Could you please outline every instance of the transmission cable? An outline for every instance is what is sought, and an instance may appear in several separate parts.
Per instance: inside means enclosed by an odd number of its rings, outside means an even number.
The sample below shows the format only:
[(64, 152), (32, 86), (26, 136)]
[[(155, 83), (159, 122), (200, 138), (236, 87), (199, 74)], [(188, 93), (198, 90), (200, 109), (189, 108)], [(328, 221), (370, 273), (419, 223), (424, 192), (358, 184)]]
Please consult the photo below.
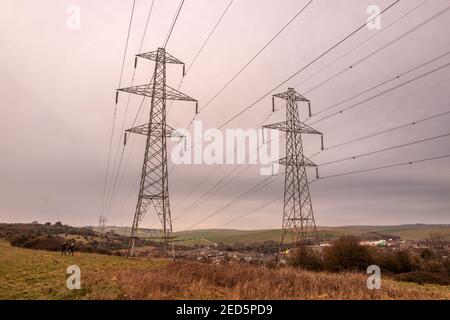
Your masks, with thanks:
[[(251, 166), (249, 166), (245, 167), (244, 165), (240, 164), (226, 177), (220, 180), (211, 188), (199, 199), (192, 205), (186, 209), (185, 213), (190, 212), (194, 209), (198, 207), (213, 195), (215, 194), (224, 188), (237, 178), (243, 174), (243, 173), (251, 168)], [(244, 166), (242, 170), (235, 175), (231, 175), (238, 170), (241, 166)], [(258, 147), (252, 154), (258, 152), (262, 145), (261, 143)], [(248, 160), (251, 155), (251, 154), (247, 157), (246, 161)], [(229, 180), (225, 182), (224, 182), (228, 176)], [(280, 143), (284, 138), (284, 137), (280, 139)], [(224, 184), (220, 186), (223, 182)]]
[[(218, 126), (218, 130), (222, 128), (252, 108), (261, 101), (268, 96), (274, 91), (278, 89), (289, 81), (296, 76), (308, 68), (313, 64), (318, 61), (341, 44), (366, 27), (369, 22), (373, 21), (396, 5), (401, 1), (397, 0), (391, 4), (377, 15), (370, 20), (366, 22), (346, 36), (310, 62), (297, 71), (279, 84), (262, 96), (249, 105), (227, 120)], [(194, 147), (198, 143), (203, 139), (194, 143), (190, 148)]]
[(181, 1), (178, 8), (175, 16), (168, 33), (165, 40), (163, 47), (165, 49), (169, 41), (172, 34), (174, 28), (177, 22), (178, 18), (183, 6), (184, 2), (184, 0), (181, 0)]
[[(111, 184), (108, 193), (111, 196), (108, 196), (109, 200), (107, 206), (105, 203), (107, 210), (106, 215), (109, 215), (109, 212), (111, 204), (116, 187), (118, 176), (120, 171), (125, 150), (125, 144), (121, 151), (119, 163), (114, 180), (110, 181), (113, 186), (111, 190)], [(152, 0), (149, 12), (147, 18), (146, 23), (139, 47), (139, 52), (141, 52), (147, 32), (154, 5), (155, 0)], [(127, 103), (126, 105), (124, 118), (122, 123), (122, 127), (120, 132), (123, 132), (127, 114), (130, 102), (131, 94), (128, 94)], [(144, 104), (146, 97), (143, 97), (140, 104), (139, 108), (133, 121), (132, 127), (134, 127)], [(131, 86), (133, 86), (135, 78), (136, 72), (136, 68), (134, 68), (131, 82)], [(117, 159), (118, 154), (116, 154), (114, 165), (114, 169), (111, 178), (111, 180), (114, 175)], [(133, 135), (131, 148), (133, 147), (135, 138)], [(129, 157), (128, 157), (125, 163), (125, 168), (128, 163)], [(119, 138), (119, 145), (117, 150), (120, 150), (120, 144), (121, 142)], [(119, 84), (120, 89), (121, 84)]]
[[(389, 165), (360, 170), (351, 171), (338, 174), (321, 177), (317, 181), (328, 179), (345, 176), (364, 173), (375, 171), (392, 168), (410, 165), (427, 162), (441, 159), (450, 158), (450, 154), (445, 155), (428, 158), (417, 160)], [(283, 198), (284, 197), (280, 196), (272, 200), (265, 204), (246, 213), (223, 224), (216, 228), (221, 228), (229, 224), (254, 213), (263, 208)]]
[(389, 151), (395, 150), (401, 148), (419, 144), (444, 138), (450, 136), (450, 133), (440, 135), (436, 136), (422, 139), (398, 145), (385, 148), (365, 153), (360, 154), (353, 156), (327, 162), (317, 165), (320, 167), (326, 166), (342, 162), (349, 160), (353, 160), (372, 155)]
[(422, 122), (423, 122), (439, 118), (441, 117), (450, 115), (450, 111), (448, 111), (441, 113), (437, 114), (417, 120), (387, 129), (368, 135), (348, 141), (340, 143), (335, 144), (325, 148), (325, 151), (357, 142), (371, 138), (382, 134), (391, 132), (411, 126), (414, 126)]
[(328, 179), (338, 177), (350, 175), (357, 174), (374, 171), (391, 168), (409, 165), (426, 162), (439, 159), (450, 158), (450, 154), (439, 156), (406, 162), (405, 162), (389, 165), (371, 168), (367, 169), (351, 171), (327, 176), (321, 177), (318, 179), (321, 180)]
[[(189, 65), (178, 86), (177, 90), (179, 90), (181, 87), (186, 75), (190, 72), (190, 70), (205, 47), (207, 43), (210, 39), (224, 17), (229, 10), (229, 9), (234, 1), (235, 0), (231, 0), (230, 2), (211, 31), (210, 32), (206, 39), (196, 54), (194, 58)], [(174, 103), (174, 100), (172, 100), (167, 112), (169, 114), (171, 110)]]
[(206, 103), (199, 111), (199, 113), (201, 112), (222, 92), (256, 59), (282, 32), (311, 5), (314, 0), (310, 0), (305, 6), (300, 9), (296, 14), (285, 26), (272, 37), (270, 41), (265, 44), (241, 69), (215, 94)]
[(386, 44), (374, 51), (360, 59), (356, 62), (347, 68), (337, 73), (325, 80), (315, 86), (304, 92), (304, 94), (308, 94), (313, 91), (346, 72), (353, 69), (360, 64), (367, 60), (371, 57), (375, 55), (394, 44), (405, 37), (418, 30), (442, 15), (446, 13), (450, 10), (450, 6), (449, 6), (418, 25), (409, 30), (397, 37), (390, 41)]
[(450, 51), (447, 51), (447, 52), (439, 56), (417, 66), (390, 79), (384, 81), (370, 88), (350, 97), (335, 104), (325, 108), (314, 114), (312, 116), (316, 116), (343, 104), (361, 96), (369, 92), (379, 88), (391, 82), (399, 79), (427, 65), (437, 61), (449, 55)]
[(336, 63), (344, 58), (367, 43), (374, 38), (382, 34), (386, 31), (391, 27), (399, 22), (412, 13), (417, 10), (430, 0), (426, 0), (417, 6), (410, 10), (400, 17), (388, 25), (382, 28), (382, 29), (354, 47), (323, 67), (319, 69), (319, 70), (292, 87), (297, 87), (306, 82), (310, 80), (319, 74), (323, 71), (327, 69), (332, 65)]
[(237, 203), (241, 201), (249, 196), (254, 193), (266, 187), (273, 182), (284, 176), (284, 174), (279, 174), (281, 175), (276, 176), (276, 178), (272, 178), (275, 176), (271, 176), (267, 178), (250, 189), (222, 207), (212, 213), (198, 222), (189, 227), (188, 230), (191, 230), (198, 225), (218, 214), (227, 209), (233, 206)]
[[(181, 201), (176, 204), (174, 208), (178, 207), (182, 202), (183, 202), (208, 180), (212, 175), (220, 169), (220, 167), (215, 167), (217, 168), (212, 169), (207, 176), (196, 185), (189, 193), (189, 194), (184, 197)], [(225, 162), (239, 150), (244, 147), (246, 146), (244, 145), (239, 146), (239, 147), (235, 146), (233, 150), (227, 154), (226, 158)], [(260, 123), (260, 125), (269, 119), (273, 114), (270, 110)], [(255, 152), (257, 152), (261, 146), (263, 144), (260, 144), (256, 150)], [(175, 168), (175, 166), (174, 166), (169, 174), (170, 175)], [(245, 159), (247, 160), (250, 155)]]
[[(370, 20), (362, 25), (345, 37), (332, 46), (327, 50), (314, 59), (291, 76), (278, 85), (270, 91), (242, 110), (220, 125), (217, 129), (220, 129), (224, 127), (232, 121), (237, 118), (244, 113), (249, 110), (265, 98), (271, 93), (279, 88), (287, 82), (305, 70), (313, 64), (322, 58), (341, 44), (350, 38), (355, 34), (361, 30), (369, 23), (373, 21), (396, 5), (401, 0), (397, 0), (394, 2)], [(190, 150), (207, 136), (195, 142), (189, 147)], [(172, 172), (176, 167), (175, 165), (170, 172)], [(191, 120), (190, 126), (192, 124)]]
[[(101, 212), (101, 216), (103, 215), (105, 207), (105, 201), (108, 178), (111, 164), (111, 155), (114, 135), (114, 131), (116, 118), (117, 114), (117, 100), (115, 104), (112, 125), (110, 138), (109, 149), (107, 159), (107, 166), (104, 184), (102, 200)], [(118, 87), (120, 87), (122, 82), (124, 67), (125, 63), (126, 55), (128, 48), (129, 39), (131, 31), (132, 23), (134, 15), (135, 7), (135, 0), (134, 0), (132, 6), (131, 15), (130, 17), (126, 40), (123, 57), (121, 70), (119, 78), (119, 83)]]
[(196, 54), (194, 58), (189, 65), (186, 70), (186, 75), (187, 75), (199, 56), (201, 54), (205, 47), (207, 43), (210, 39), (222, 20), (229, 10), (234, 1), (235, 0), (231, 0), (228, 5), (223, 12), (219, 19), (216, 23), (212, 30), (211, 30), (209, 34)]
[(310, 123), (310, 126), (328, 119), (342, 114), (346, 111), (353, 109), (370, 101), (392, 92), (414, 82), (421, 79), (450, 66), (450, 63), (446, 63), (448, 64), (443, 65), (425, 73), (418, 76), (403, 83), (381, 92), (373, 96), (351, 105), (348, 107), (344, 108), (339, 111), (319, 119)]

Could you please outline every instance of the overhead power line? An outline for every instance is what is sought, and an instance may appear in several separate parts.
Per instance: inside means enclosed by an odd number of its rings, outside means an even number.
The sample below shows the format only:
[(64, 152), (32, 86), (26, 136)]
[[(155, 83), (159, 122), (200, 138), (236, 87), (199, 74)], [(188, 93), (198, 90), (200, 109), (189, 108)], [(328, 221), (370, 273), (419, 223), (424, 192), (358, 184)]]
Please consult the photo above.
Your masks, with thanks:
[[(211, 170), (206, 177), (202, 180), (179, 202), (174, 206), (174, 209), (180, 205), (183, 202), (208, 180), (212, 175), (220, 169), (220, 167), (216, 167)], [(236, 146), (235, 146), (233, 151), (229, 153), (226, 157), (226, 161), (227, 160), (232, 156), (239, 150), (246, 146), (242, 145), (238, 147)], [(263, 118), (261, 122), (256, 126), (261, 126), (264, 122), (268, 120), (273, 114), (270, 110)], [(170, 176), (177, 166), (173, 165), (172, 169), (170, 170), (169, 175)], [(259, 150), (259, 147), (263, 144), (260, 144), (255, 152)]]
[(169, 41), (172, 34), (174, 28), (177, 22), (178, 18), (183, 6), (184, 2), (184, 0), (181, 0), (175, 16), (172, 23), (168, 33), (165, 40), (163, 47), (163, 48), (167, 48), (166, 47)]
[(411, 126), (414, 126), (420, 123), (427, 121), (432, 120), (443, 117), (444, 116), (448, 116), (450, 115), (450, 111), (446, 111), (446, 112), (441, 113), (430, 116), (416, 120), (397, 126), (392, 127), (381, 131), (364, 136), (344, 142), (338, 143), (325, 148), (325, 151), (353, 143), (365, 140), (382, 134), (391, 132)]
[(234, 1), (235, 0), (231, 0), (216, 23), (213, 28), (210, 32), (200, 48), (196, 54), (194, 58), (189, 65), (186, 70), (186, 75), (187, 75), (194, 64), (197, 60), (197, 59), (204, 49), (206, 45), (216, 30), (222, 20), (229, 10)]
[(249, 211), (227, 222), (217, 227), (219, 229), (234, 222), (239, 220), (256, 212), (282, 199), (283, 199), (283, 195), (281, 195), (260, 206)]
[(407, 85), (423, 78), (450, 66), (450, 63), (446, 63), (448, 64), (443, 65), (425, 73), (407, 81), (403, 83), (381, 92), (373, 96), (351, 105), (348, 107), (344, 108), (339, 111), (319, 119), (310, 123), (312, 125), (342, 114), (347, 111), (353, 109), (370, 101), (380, 97), (386, 94), (390, 93)]
[[(117, 151), (114, 162), (113, 171), (111, 175), (111, 179), (109, 188), (107, 194), (106, 200), (108, 204), (105, 204), (106, 208), (106, 217), (111, 213), (109, 212), (113, 198), (117, 182), (118, 176), (120, 172), (122, 164), (124, 154), (125, 150), (125, 146), (120, 147), (121, 143), (122, 143), (121, 139), (118, 139), (118, 144)], [(141, 52), (148, 29), (150, 23), (150, 19), (152, 14), (155, 0), (152, 0), (141, 40), (139, 48), (139, 52)], [(128, 94), (127, 102), (120, 132), (123, 132), (128, 112), (131, 96), (131, 94)], [(146, 97), (143, 97), (138, 110), (135, 117), (133, 121), (132, 127), (134, 127), (144, 104)], [(135, 66), (132, 77), (130, 86), (133, 86), (135, 80), (136, 70), (136, 66)], [(120, 156), (119, 164), (116, 172), (115, 168), (116, 168), (118, 154), (120, 149), (122, 149)], [(133, 134), (130, 149), (133, 149), (135, 136)], [(128, 163), (129, 156), (125, 162), (125, 169)]]
[(125, 47), (122, 61), (122, 65), (119, 79), (118, 88), (120, 88), (121, 87), (124, 69), (126, 58), (129, 41), (131, 30), (134, 15), (135, 7), (135, 3), (136, 1), (134, 0), (132, 5), (132, 9), (129, 24), (127, 34)]
[[(440, 135), (411, 142), (374, 151), (361, 154), (354, 156), (328, 162), (318, 165), (321, 167), (349, 160), (352, 160), (383, 152), (394, 150), (400, 148), (418, 144), (435, 140), (450, 136), (450, 133)], [(228, 203), (211, 214), (199, 222), (190, 227), (188, 230), (190, 230), (194, 227), (202, 223), (210, 218), (231, 207), (245, 198), (266, 186), (269, 184), (266, 179), (239, 196), (235, 199)], [(358, 173), (375, 170), (373, 169), (358, 170), (351, 173)], [(310, 183), (320, 180), (332, 177), (339, 175), (330, 176), (319, 178)], [(386, 168), (385, 166), (378, 168)], [(250, 212), (256, 211), (255, 209)], [(393, 166), (399, 166), (397, 164)], [(386, 166), (391, 168), (392, 166)], [(350, 174), (349, 172), (344, 174)], [(266, 205), (261, 206), (265, 207)], [(247, 214), (242, 215), (246, 216)]]
[(310, 80), (328, 68), (363, 46), (363, 45), (367, 43), (373, 39), (379, 36), (388, 30), (393, 26), (417, 10), (428, 2), (430, 0), (426, 0), (421, 3), (398, 18), (388, 25), (383, 27), (381, 30), (371, 36), (349, 50), (331, 62), (327, 64), (314, 73), (304, 79), (300, 82), (293, 86), (296, 88), (302, 84)]
[[(310, 62), (297, 71), (272, 89), (249, 105), (218, 126), (218, 129), (221, 129), (234, 120), (252, 108), (269, 95), (274, 91), (278, 89), (284, 85), (293, 78), (298, 75), (332, 51), (344, 42), (363, 29), (367, 26), (367, 23), (373, 21), (396, 5), (401, 1), (397, 0), (380, 12), (380, 14), (374, 17), (370, 21), (366, 22), (346, 36), (333, 45), (328, 49), (324, 52), (315, 58)], [(198, 140), (189, 148), (193, 148), (193, 147), (202, 140)]]
[[(177, 89), (178, 90), (180, 89), (184, 81), (185, 77), (190, 71), (190, 70), (205, 47), (207, 43), (210, 39), (225, 16), (234, 1), (235, 0), (231, 0), (227, 7), (226, 7), (224, 11), (217, 22), (216, 23), (206, 39), (198, 51), (194, 58), (189, 65), (185, 73), (181, 79)], [(174, 101), (172, 101), (168, 109), (168, 114), (169, 114), (171, 110), (174, 103)]]
[[(389, 25), (384, 28), (378, 33), (374, 35), (367, 39), (363, 42), (335, 60), (324, 68), (323, 68), (318, 72), (312, 76), (312, 77), (316, 75), (333, 64), (360, 47), (364, 44), (371, 40), (373, 38), (377, 36), (399, 21), (419, 8), (429, 1), (430, 0), (426, 0), (420, 4), (412, 9)], [(281, 107), (276, 109), (276, 111), (280, 110), (280, 109), (284, 108), (284, 103)], [(271, 115), (272, 117), (272, 113), (269, 114), (269, 115), (263, 122), (267, 120)], [(177, 167), (173, 166), (172, 171), (171, 169), (170, 173)], [(195, 119), (195, 115), (194, 118), (191, 122)], [(311, 77), (307, 79), (308, 81)], [(206, 179), (210, 178), (208, 176)], [(185, 199), (181, 200), (184, 201)]]
[(374, 86), (357, 94), (354, 95), (339, 102), (323, 109), (312, 115), (316, 116), (343, 104), (352, 100), (381, 87), (389, 83), (397, 80), (415, 71), (441, 59), (449, 55), (450, 51), (447, 52), (423, 63), (407, 71), (397, 75)]
[(385, 148), (374, 151), (369, 152), (360, 154), (350, 157), (348, 157), (319, 164), (320, 167), (326, 166), (338, 163), (349, 160), (353, 160), (372, 155), (389, 151), (395, 150), (401, 148), (419, 144), (443, 138), (450, 136), (450, 133), (440, 135), (436, 136), (418, 140), (411, 142), (398, 145)]
[[(398, 148), (403, 147), (414, 144), (421, 143), (432, 140), (436, 139), (441, 138), (448, 135), (443, 135), (445, 136), (440, 136), (421, 140), (411, 143), (405, 144), (398, 146), (380, 150), (357, 156), (343, 159), (336, 161), (337, 162), (341, 162), (341, 161), (353, 159), (357, 157), (367, 156), (369, 155), (378, 153)], [(427, 62), (403, 74), (404, 75), (409, 73), (423, 66), (435, 61), (449, 54), (447, 53), (442, 55)], [(445, 113), (422, 119), (412, 123), (413, 124), (424, 121), (436, 118), (448, 114)], [(385, 130), (379, 133), (374, 134), (364, 137), (352, 140), (352, 141), (365, 139), (385, 132), (391, 131), (394, 129), (388, 129), (390, 130)], [(197, 207), (196, 203), (187, 210), (190, 210)], [(321, 165), (328, 165), (335, 162), (327, 163)], [(399, 78), (401, 76), (397, 76), (395, 79)], [(221, 183), (223, 179), (218, 182)], [(210, 193), (212, 189), (207, 192)], [(348, 144), (348, 142), (344, 144)], [(317, 154), (313, 155), (316, 156)], [(405, 127), (404, 126), (399, 127)], [(412, 124), (407, 124), (410, 125)]]
[(141, 51), (146, 35), (147, 30), (149, 25), (150, 20), (153, 9), (154, 4), (155, 0), (152, 0), (150, 7), (149, 13), (147, 17), (146, 24), (144, 30), (144, 31), (140, 45), (139, 50), (140, 51)]
[(321, 180), (339, 177), (350, 175), (363, 173), (381, 170), (384, 169), (399, 167), (409, 165), (437, 160), (446, 158), (450, 158), (450, 154), (446, 154), (448, 155), (445, 155), (433, 157), (417, 160), (389, 165), (371, 168), (367, 169), (351, 171), (338, 174), (331, 175), (318, 178)]
[(412, 33), (418, 30), (429, 23), (446, 13), (450, 10), (450, 6), (449, 6), (436, 14), (417, 25), (399, 36), (390, 41), (386, 44), (374, 51), (360, 59), (348, 67), (343, 70), (338, 72), (315, 86), (305, 91), (304, 90), (304, 94), (308, 94), (344, 73), (349, 71), (353, 69), (360, 64), (366, 61), (370, 58), (386, 49)]
[[(398, 163), (390, 165), (375, 167), (367, 169), (351, 171), (338, 174), (321, 177), (317, 181), (334, 178), (350, 175), (358, 174), (376, 171), (392, 168), (411, 165), (437, 160), (448, 158), (450, 158), (450, 153), (445, 155), (433, 157), (417, 160), (406, 162)], [(218, 229), (222, 227), (237, 221), (256, 212), (261, 209), (268, 206), (273, 203), (283, 198), (280, 196), (268, 202), (261, 206), (251, 210), (215, 228)]]
[[(313, 64), (322, 58), (341, 44), (350, 38), (365, 27), (366, 27), (367, 23), (373, 21), (396, 5), (400, 0), (397, 0), (390, 5), (382, 11), (381, 10), (380, 14), (374, 17), (370, 20), (362, 25), (345, 37), (332, 46), (330, 48), (303, 67), (287, 79), (278, 85), (270, 91), (242, 110), (220, 125), (217, 129), (220, 129), (224, 127), (232, 121), (237, 118), (244, 113), (249, 110), (275, 90), (279, 88), (287, 82), (308, 68)], [(190, 150), (201, 141), (202, 139), (193, 143), (189, 148)], [(190, 123), (188, 127), (190, 126), (195, 118), (195, 116)], [(170, 172), (171, 173), (176, 167), (175, 165)]]
[[(226, 186), (231, 180), (231, 176), (232, 178), (237, 171), (237, 170), (241, 168), (242, 164), (234, 168), (229, 174), (218, 180), (218, 182), (210, 188), (198, 199), (191, 204), (188, 208), (184, 210), (183, 214), (180, 215), (175, 218), (177, 219), (181, 218), (180, 217), (185, 215), (193, 210), (199, 206), (207, 199), (208, 199), (210, 195), (216, 194), (219, 189), (219, 187), (223, 182)], [(242, 171), (235, 175), (238, 176), (247, 170), (242, 170)], [(244, 169), (247, 169), (251, 167), (249, 167), (244, 167)], [(228, 178), (228, 180), (225, 184), (225, 182)]]
[[(226, 176), (218, 181), (213, 187), (208, 189), (206, 193), (205, 193), (185, 210), (184, 213), (176, 217), (176, 219), (180, 218), (180, 217), (185, 215), (190, 212), (194, 209), (198, 207), (213, 195), (220, 191), (241, 175), (246, 171), (252, 167), (248, 165), (244, 166), (243, 164), (239, 164)], [(248, 155), (245, 160), (246, 161), (254, 154), (259, 151), (259, 150), (263, 144), (262, 142), (257, 148), (257, 149)], [(210, 175), (204, 179), (202, 184), (212, 175)], [(237, 170), (243, 166), (243, 170), (237, 172)], [(286, 137), (281, 137), (280, 142), (285, 138)], [(227, 160), (230, 155), (234, 155), (231, 152), (227, 158)], [(216, 168), (219, 169), (220, 167)]]
[(199, 111), (199, 113), (209, 106), (210, 103), (234, 81), (260, 54), (282, 33), (285, 29), (305, 11), (311, 4), (315, 0), (310, 0), (307, 4), (298, 11), (294, 17), (290, 19), (288, 23), (271, 38), (253, 57), (234, 75), (222, 88), (213, 95)]
[[(202, 51), (205, 47), (207, 43), (212, 36), (215, 31), (220, 23), (223, 19), (234, 1), (235, 0), (231, 0), (230, 2), (211, 31), (201, 47), (187, 69), (186, 75), (192, 67), (195, 62)], [(179, 204), (185, 200), (202, 185), (203, 185), (206, 180), (216, 172), (219, 168), (217, 168), (210, 172), (206, 178), (202, 181), (193, 189), (190, 192), (185, 198), (175, 205), (174, 209), (179, 206)], [(169, 172), (169, 177), (177, 166), (174, 165)], [(184, 78), (184, 75), (178, 86), (178, 90), (180, 88), (183, 82)], [(175, 101), (172, 101), (170, 106), (169, 107), (168, 111), (169, 113), (171, 109), (174, 102)], [(174, 220), (178, 218), (177, 216)]]
[(273, 175), (265, 179), (247, 191), (220, 208), (204, 218), (190, 227), (189, 226), (188, 230), (192, 230), (193, 228), (209, 219), (227, 209), (233, 206), (244, 199), (248, 197), (252, 194), (266, 187), (273, 182), (284, 176), (284, 174), (279, 174), (275, 179)]
[[(117, 113), (117, 100), (114, 107), (114, 111), (112, 124), (110, 137), (109, 148), (107, 159), (107, 165), (104, 183), (103, 193), (102, 198), (101, 215), (102, 217), (104, 213), (107, 189), (108, 178), (111, 165), (111, 158), (112, 148), (114, 137), (114, 131)], [(121, 72), (120, 73), (118, 87), (120, 87), (122, 82), (124, 68), (127, 50), (128, 50), (128, 46), (131, 30), (134, 15), (135, 5), (135, 0), (134, 0), (132, 4), (132, 8), (129, 23), (126, 39), (123, 57), (122, 62)]]
[(335, 144), (325, 148), (309, 157), (307, 158), (311, 159), (317, 156), (322, 153), (336, 148), (365, 140), (374, 137), (387, 133), (402, 129), (408, 127), (417, 125), (424, 122), (440, 118), (446, 116), (450, 116), (450, 111), (445, 111), (447, 112), (440, 113), (430, 116), (416, 120), (400, 125), (396, 126), (386, 129), (367, 135), (346, 141)]
[[(362, 58), (353, 63), (349, 66), (333, 75), (311, 88), (302, 92), (306, 95), (319, 88), (349, 71), (354, 70), (356, 66), (366, 61), (371, 57), (381, 52), (402, 39), (413, 32), (417, 31), (419, 29), (448, 11), (450, 7), (447, 7), (423, 22), (402, 34), (381, 47), (373, 51)], [(332, 65), (351, 53), (372, 39), (378, 36), (384, 32), (390, 27), (398, 22), (425, 4), (428, 0), (420, 4), (408, 12), (380, 31), (348, 51), (310, 76), (293, 86), (295, 88), (306, 82), (310, 80)], [(314, 114), (312, 115), (315, 116), (327, 110), (324, 110)], [(280, 109), (284, 108), (283, 104)]]

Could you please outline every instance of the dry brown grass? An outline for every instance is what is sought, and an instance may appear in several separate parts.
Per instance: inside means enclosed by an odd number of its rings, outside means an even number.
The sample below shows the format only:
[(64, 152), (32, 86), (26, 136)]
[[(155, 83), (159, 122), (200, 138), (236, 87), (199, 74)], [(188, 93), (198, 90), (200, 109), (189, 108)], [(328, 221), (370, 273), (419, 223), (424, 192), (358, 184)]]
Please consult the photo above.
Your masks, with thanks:
[(166, 265), (139, 272), (131, 269), (113, 271), (107, 274), (97, 274), (90, 277), (84, 281), (88, 288), (86, 298), (91, 299), (245, 299), (394, 299), (450, 299), (450, 287), (409, 284), (383, 279), (381, 290), (372, 291), (367, 289), (366, 284), (367, 276), (363, 274), (351, 273), (340, 273), (310, 272), (291, 268), (273, 269), (239, 264), (231, 265), (214, 265), (192, 262), (173, 262)]

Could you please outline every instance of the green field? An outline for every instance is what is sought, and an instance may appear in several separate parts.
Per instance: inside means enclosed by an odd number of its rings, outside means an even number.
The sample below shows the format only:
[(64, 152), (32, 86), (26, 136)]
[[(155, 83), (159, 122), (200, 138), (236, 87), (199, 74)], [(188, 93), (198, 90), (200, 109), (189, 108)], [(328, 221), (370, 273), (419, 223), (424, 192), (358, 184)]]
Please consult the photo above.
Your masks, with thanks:
[[(423, 240), (427, 238), (430, 233), (440, 233), (445, 235), (450, 240), (450, 225), (402, 225), (398, 226), (356, 226), (334, 227), (318, 227), (319, 236), (326, 238), (332, 238), (345, 235), (362, 236), (366, 236), (374, 233), (380, 235), (385, 235), (400, 236), (402, 240)], [(211, 229), (207, 230), (198, 230), (179, 232), (176, 233), (178, 244), (192, 245), (197, 244), (203, 244), (207, 245), (209, 243), (204, 239), (219, 243), (227, 244), (260, 242), (270, 240), (279, 241), (280, 237), (280, 230), (275, 229), (269, 230), (250, 230), (246, 231), (240, 230), (216, 229)]]

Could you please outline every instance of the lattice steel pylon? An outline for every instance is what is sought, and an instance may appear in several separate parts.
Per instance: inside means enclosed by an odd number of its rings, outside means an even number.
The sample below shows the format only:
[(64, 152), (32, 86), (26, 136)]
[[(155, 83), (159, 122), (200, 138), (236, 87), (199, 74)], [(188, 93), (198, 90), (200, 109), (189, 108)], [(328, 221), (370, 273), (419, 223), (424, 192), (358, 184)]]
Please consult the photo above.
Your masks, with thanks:
[(162, 225), (162, 234), (160, 238), (168, 254), (174, 255), (173, 238), (168, 186), (167, 149), (166, 138), (172, 136), (182, 136), (166, 124), (166, 100), (190, 101), (197, 102), (196, 110), (198, 110), (198, 101), (166, 85), (166, 63), (183, 65), (183, 76), (184, 74), (184, 63), (166, 52), (164, 48), (158, 48), (156, 51), (136, 55), (136, 62), (138, 57), (155, 61), (154, 75), (150, 84), (123, 88), (117, 90), (151, 98), (151, 105), (149, 123), (132, 128), (125, 132), (125, 145), (128, 133), (134, 133), (147, 136), (147, 140), (140, 184), (138, 200), (132, 226), (128, 256), (133, 256), (136, 239), (139, 237), (138, 229), (144, 215), (150, 208), (154, 209)]
[(263, 128), (283, 131), (286, 135), (286, 154), (284, 158), (277, 161), (285, 167), (284, 204), (282, 230), (280, 240), (280, 251), (283, 244), (286, 240), (286, 236), (290, 233), (294, 248), (300, 241), (304, 243), (312, 238), (315, 243), (319, 245), (319, 240), (314, 217), (308, 180), (306, 169), (308, 167), (315, 167), (318, 175), (317, 166), (310, 160), (305, 157), (303, 151), (302, 134), (316, 134), (321, 135), (322, 149), (323, 151), (323, 134), (307, 125), (299, 121), (298, 102), (304, 102), (308, 103), (309, 111), (309, 116), (311, 116), (311, 105), (310, 101), (298, 93), (293, 88), (289, 88), (287, 92), (277, 94), (272, 97), (273, 109), (275, 113), (275, 97), (286, 100), (286, 121), (269, 125), (263, 126)]
[(105, 235), (106, 227), (106, 223), (107, 221), (105, 217), (104, 216), (100, 216), (99, 218), (99, 222), (98, 231), (101, 235), (101, 236)]

